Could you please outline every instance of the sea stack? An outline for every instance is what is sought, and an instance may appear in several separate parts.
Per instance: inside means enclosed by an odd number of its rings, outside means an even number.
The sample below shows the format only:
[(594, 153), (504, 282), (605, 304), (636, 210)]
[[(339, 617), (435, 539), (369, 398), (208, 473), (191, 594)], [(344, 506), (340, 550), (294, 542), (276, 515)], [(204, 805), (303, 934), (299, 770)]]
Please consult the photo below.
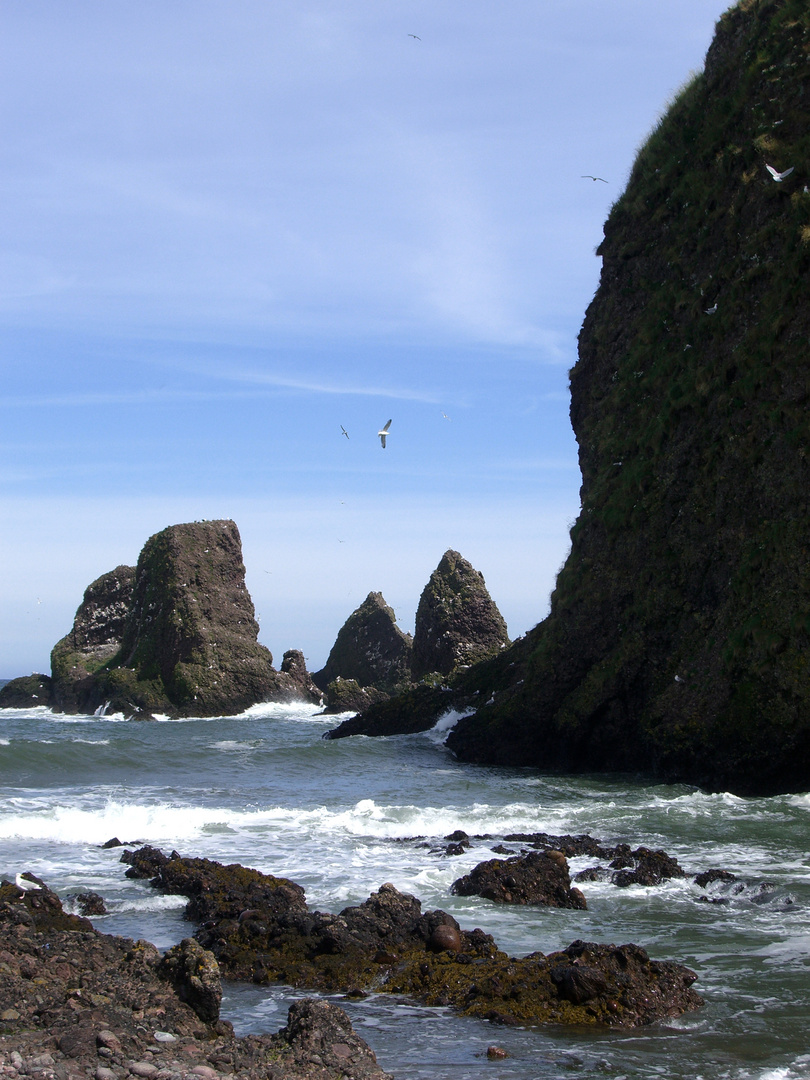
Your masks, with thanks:
[(571, 533), (572, 549), (557, 582), (548, 618), (520, 646), (520, 677), (503, 693), (496, 679), (488, 688), (496, 698), (456, 727), (448, 743), (462, 759), (571, 771), (632, 770), (737, 793), (776, 793), (810, 788), (810, 489), (810, 349), (810, 146), (806, 137), (810, 78), (810, 23), (805, 6), (772, 0), (738, 5), (721, 17), (704, 69), (685, 87), (637, 155), (627, 187), (606, 221), (601, 282), (579, 336), (579, 359), (571, 373), (571, 418), (579, 446), (583, 506)]
[(370, 592), (363, 603), (351, 614), (340, 630), (324, 667), (312, 676), (314, 682), (323, 690), (335, 679), (353, 680), (361, 687), (372, 687), (388, 691), (397, 684), (409, 680), (412, 643), (411, 635), (404, 632), (397, 626), (395, 614), (380, 592)]
[(506, 624), (486, 587), (483, 575), (455, 550), (446, 551), (422, 592), (416, 614), (411, 668), (413, 677), (416, 681), (433, 672), (447, 676), (460, 667), (467, 666), (499, 652), (509, 644)]

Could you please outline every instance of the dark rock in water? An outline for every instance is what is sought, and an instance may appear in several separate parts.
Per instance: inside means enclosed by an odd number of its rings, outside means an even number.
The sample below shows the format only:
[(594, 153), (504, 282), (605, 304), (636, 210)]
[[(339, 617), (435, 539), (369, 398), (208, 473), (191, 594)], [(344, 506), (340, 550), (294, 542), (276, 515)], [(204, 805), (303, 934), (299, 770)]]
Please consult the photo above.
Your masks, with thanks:
[[(153, 884), (179, 892), (183, 884), (198, 901), (197, 912), (208, 917), (195, 934), (196, 940), (216, 957), (223, 977), (260, 983), (277, 982), (358, 996), (373, 990), (406, 994), (432, 1005), (450, 1005), (468, 1014), (507, 1023), (598, 1023), (623, 1026), (646, 1024), (699, 1007), (701, 999), (690, 987), (696, 975), (682, 965), (651, 961), (644, 950), (632, 945), (618, 947), (573, 943), (565, 952), (514, 959), (499, 951), (492, 938), (480, 930), (464, 931), (452, 917), (441, 910), (422, 912), (420, 901), (385, 883), (362, 904), (343, 909), (338, 915), (309, 911), (298, 886), (236, 865), (228, 866), (145, 848), (124, 858), (144, 877), (154, 870)], [(530, 855), (560, 869), (566, 861), (560, 852)]]
[(359, 715), (346, 720), (323, 735), (324, 739), (338, 739), (358, 734), (374, 736), (410, 734), (428, 730), (435, 725), (439, 716), (453, 705), (456, 696), (448, 688), (419, 685), (399, 694), (393, 698), (371, 705)]
[(708, 886), (716, 881), (720, 881), (724, 883), (733, 883), (737, 881), (737, 876), (727, 870), (721, 870), (713, 869), (700, 873), (693, 878), (695, 884), (704, 889)]
[(71, 713), (80, 710), (82, 699), (92, 682), (91, 676), (114, 657), (120, 649), (130, 608), (135, 580), (135, 567), (122, 565), (93, 581), (85, 591), (83, 599), (76, 613), (72, 630), (55, 645), (51, 653), (52, 683), (52, 706), (58, 710)]
[(96, 1080), (115, 1080), (120, 1077), (193, 1076), (200, 1080), (215, 1080), (226, 1075), (255, 1080), (391, 1080), (377, 1067), (374, 1054), (353, 1030), (344, 1012), (333, 1004), (309, 999), (291, 1005), (287, 1026), (276, 1034), (235, 1038), (230, 1023), (218, 1019), (221, 984), (215, 959), (190, 938), (162, 957), (150, 943), (97, 933), (85, 919), (57, 927), (58, 918), (71, 919), (59, 910), (59, 901), (43, 882), (40, 890), (54, 901), (47, 904), (54, 918), (49, 923), (35, 922), (30, 894), (18, 889), (12, 896), (7, 882), (0, 889), (0, 1019), (0, 1074), (14, 1076), (75, 1078), (95, 1075)]
[(572, 888), (567, 860), (561, 851), (548, 850), (543, 852), (535, 852), (505, 860), (495, 859), (480, 863), (468, 874), (456, 880), (451, 887), (451, 893), (464, 896), (478, 895), (497, 903), (516, 904), (535, 904), (560, 908), (586, 909), (585, 898), (579, 889)]
[(92, 891), (88, 891), (77, 894), (72, 898), (75, 902), (81, 915), (85, 917), (89, 917), (107, 914), (107, 910), (103, 897)]
[(8, 681), (0, 690), (0, 708), (29, 708), (39, 706), (48, 706), (50, 702), (51, 688), (51, 677), (36, 672), (31, 675), (19, 677)]
[(482, 575), (456, 551), (447, 550), (433, 573), (421, 596), (416, 614), (411, 673), (416, 680), (434, 672), (447, 676), (457, 668), (470, 665), (504, 649), (509, 643), (506, 624), (488, 592)]
[(314, 682), (324, 691), (335, 679), (353, 680), (362, 687), (372, 687), (382, 690), (391, 689), (399, 683), (409, 680), (412, 643), (411, 636), (397, 627), (395, 613), (386, 603), (381, 593), (372, 591), (364, 601), (352, 614), (340, 630), (324, 667), (312, 676)]
[(347, 712), (361, 713), (374, 705), (388, 700), (390, 695), (384, 691), (371, 686), (361, 686), (356, 680), (337, 678), (328, 684), (326, 691), (326, 696), (328, 703), (324, 713), (331, 714), (337, 714)]
[[(457, 725), (447, 743), (464, 760), (568, 771), (635, 771), (748, 795), (807, 790), (810, 785), (810, 619), (808, 403), (810, 399), (809, 303), (807, 102), (810, 89), (805, 22), (786, 1), (735, 4), (721, 17), (702, 72), (689, 81), (639, 152), (625, 191), (612, 207), (598, 253), (603, 259), (601, 282), (581, 329), (578, 361), (571, 373), (571, 420), (579, 445), (582, 509), (571, 531), (571, 553), (558, 576), (548, 618), (527, 636), (531, 648), (508, 694), (492, 679), (493, 702)], [(796, 170), (775, 184), (765, 166), (776, 159)]]
[(54, 704), (68, 712), (93, 712), (102, 707), (145, 718), (157, 713), (176, 715), (231, 715), (262, 701), (320, 700), (320, 693), (308, 678), (300, 651), (286, 652), (281, 673), (273, 669), (271, 653), (257, 641), (258, 630), (253, 605), (245, 585), (240, 536), (234, 521), (222, 520), (174, 525), (151, 537), (142, 550), (136, 570), (122, 566), (91, 584), (77, 613), (73, 631), (53, 649)]
[(645, 847), (639, 847), (628, 856), (619, 856), (610, 866), (617, 868), (612, 877), (612, 883), (622, 888), (632, 885), (655, 886), (668, 879), (685, 876), (676, 859), (661, 850), (653, 851)]

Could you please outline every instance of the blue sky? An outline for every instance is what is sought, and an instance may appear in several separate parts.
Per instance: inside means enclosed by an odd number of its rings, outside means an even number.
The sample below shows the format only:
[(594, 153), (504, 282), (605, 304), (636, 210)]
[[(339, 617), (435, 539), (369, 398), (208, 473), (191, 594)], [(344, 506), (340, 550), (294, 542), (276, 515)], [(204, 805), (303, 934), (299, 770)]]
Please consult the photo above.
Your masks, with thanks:
[[(712, 0), (356, 0), (138, 0), (0, 0), (0, 159), (2, 382), (0, 442), (0, 677), (48, 669), (50, 647), (66, 632), (89, 581), (121, 563), (134, 563), (147, 536), (174, 522), (233, 516), (241, 530), (248, 583), (267, 643), (279, 663), (285, 648), (302, 647), (313, 670), (321, 666), (341, 624), (371, 590), (380, 590), (410, 630), (419, 594), (446, 548), (456, 548), (481, 570), (515, 637), (543, 617), (580, 503), (576, 447), (568, 419), (568, 377), (584, 312), (598, 284), (602, 222), (625, 184), (635, 152), (679, 86), (700, 66), (725, 3)], [(393, 419), (385, 451), (375, 432)]]

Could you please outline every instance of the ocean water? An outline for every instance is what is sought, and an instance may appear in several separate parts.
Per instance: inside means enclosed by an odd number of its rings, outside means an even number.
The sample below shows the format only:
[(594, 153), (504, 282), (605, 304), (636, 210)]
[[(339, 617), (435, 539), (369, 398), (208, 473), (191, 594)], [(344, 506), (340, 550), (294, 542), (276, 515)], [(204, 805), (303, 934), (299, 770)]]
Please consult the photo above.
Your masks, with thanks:
[[(530, 770), (474, 767), (457, 762), (441, 744), (453, 716), (425, 735), (324, 741), (321, 735), (338, 721), (306, 706), (262, 705), (235, 717), (133, 723), (120, 716), (67, 717), (42, 709), (0, 711), (0, 874), (9, 878), (28, 869), (65, 897), (88, 888), (103, 894), (110, 914), (92, 920), (99, 930), (146, 938), (167, 949), (192, 931), (181, 915), (183, 898), (158, 896), (144, 883), (125, 879), (120, 850), (100, 847), (109, 838), (247, 865), (298, 881), (313, 908), (335, 911), (363, 900), (384, 881), (454, 915), (464, 928), (482, 927), (513, 955), (563, 948), (575, 939), (644, 945), (654, 958), (683, 962), (695, 970), (705, 1007), (672, 1023), (626, 1032), (562, 1028), (502, 1028), (384, 994), (358, 1002), (339, 1000), (384, 1067), (398, 1078), (556, 1080), (566, 1077), (792, 1080), (810, 1076), (810, 794), (750, 799), (646, 782), (634, 777), (557, 777)], [(691, 874), (717, 867), (737, 874), (737, 887), (713, 886), (714, 905), (687, 877), (651, 889), (585, 882), (588, 911), (499, 907), (484, 899), (452, 897), (449, 888), (509, 832), (589, 833), (607, 842), (664, 848)], [(239, 1033), (277, 1030), (285, 1022), (287, 1006), (301, 991), (227, 983), (223, 1011)], [(491, 835), (460, 856), (446, 856), (444, 837), (455, 829)], [(488, 1061), (485, 1049), (495, 1043), (511, 1053), (506, 1061)], [(588, 858), (572, 860), (572, 872), (592, 864)]]

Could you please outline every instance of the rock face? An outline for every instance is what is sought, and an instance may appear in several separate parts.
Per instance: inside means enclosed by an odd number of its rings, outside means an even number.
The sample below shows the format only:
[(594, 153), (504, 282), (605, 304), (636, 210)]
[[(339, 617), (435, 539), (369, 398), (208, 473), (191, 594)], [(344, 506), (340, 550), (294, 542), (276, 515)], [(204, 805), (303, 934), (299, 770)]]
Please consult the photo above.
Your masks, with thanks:
[(398, 683), (409, 679), (412, 642), (411, 636), (397, 627), (395, 613), (386, 603), (380, 592), (370, 592), (366, 599), (352, 614), (340, 630), (324, 667), (312, 676), (314, 682), (323, 690), (335, 679), (354, 680), (362, 687), (372, 687), (383, 690), (390, 690)]
[(483, 575), (456, 551), (447, 550), (433, 573), (421, 596), (416, 614), (413, 644), (412, 673), (415, 680), (433, 672), (449, 676), (455, 669), (472, 664), (498, 652), (509, 644), (506, 624), (486, 588)]
[(53, 704), (67, 712), (92, 712), (101, 707), (147, 716), (153, 713), (206, 716), (233, 714), (261, 701), (319, 700), (320, 693), (310, 680), (300, 651), (286, 652), (280, 673), (273, 668), (271, 653), (257, 641), (258, 627), (244, 578), (240, 536), (234, 521), (219, 520), (174, 525), (151, 537), (143, 547), (136, 570), (123, 566), (95, 581), (87, 591), (71, 632), (52, 650)]
[[(578, 361), (571, 373), (571, 419), (577, 437), (582, 475), (582, 511), (571, 533), (572, 551), (558, 579), (549, 617), (527, 637), (527, 657), (510, 689), (494, 678), (495, 700), (455, 727), (448, 744), (466, 760), (528, 765), (554, 770), (635, 770), (741, 793), (776, 793), (810, 788), (810, 629), (809, 495), (810, 313), (810, 148), (806, 136), (810, 18), (805, 5), (788, 0), (740, 4), (721, 17), (702, 72), (687, 85), (639, 153), (628, 184), (606, 222), (601, 282), (581, 330)], [(775, 183), (765, 165), (791, 174)]]
[(133, 567), (121, 565), (114, 570), (99, 577), (86, 590), (75, 617), (72, 630), (54, 646), (51, 655), (52, 679), (52, 705), (61, 711), (76, 712), (82, 694), (90, 685), (90, 676), (115, 656), (120, 648), (130, 608), (136, 572)]

